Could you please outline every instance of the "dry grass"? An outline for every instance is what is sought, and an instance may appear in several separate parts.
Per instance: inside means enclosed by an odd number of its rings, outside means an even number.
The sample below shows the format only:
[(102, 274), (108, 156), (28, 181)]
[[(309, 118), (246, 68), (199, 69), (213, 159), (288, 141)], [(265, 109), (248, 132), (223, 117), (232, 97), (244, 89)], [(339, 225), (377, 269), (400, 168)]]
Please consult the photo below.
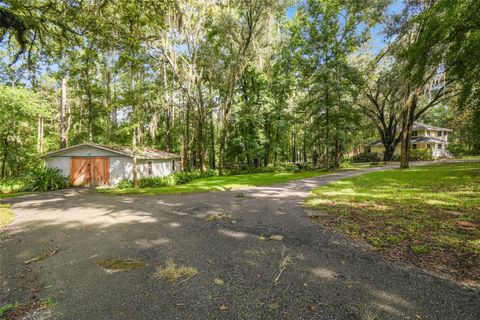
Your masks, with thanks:
[(231, 219), (231, 215), (230, 214), (226, 212), (221, 211), (216, 213), (208, 215), (205, 219), (207, 221), (214, 221), (224, 219)]
[(132, 270), (139, 269), (145, 266), (144, 262), (132, 259), (123, 259), (111, 258), (107, 258), (107, 259), (99, 261), (96, 264), (97, 266), (102, 268), (106, 270), (115, 271), (128, 271)]
[(358, 305), (357, 307), (359, 318), (362, 320), (375, 320), (379, 319), (377, 313), (369, 308), (363, 305)]
[(158, 268), (154, 275), (156, 277), (170, 282), (185, 281), (197, 275), (199, 271), (195, 268), (191, 267), (180, 267), (176, 265), (173, 259), (168, 259), (165, 268)]
[(270, 236), (270, 240), (278, 241), (282, 241), (284, 237), (285, 236), (281, 235), (277, 234), (278, 235), (272, 235)]
[(277, 276), (274, 280), (274, 284), (277, 284), (279, 280), (281, 275), (283, 272), (292, 261), (292, 259), (290, 255), (285, 255), (286, 247), (284, 247), (282, 251), (282, 256), (279, 263), (279, 272)]
[(53, 250), (39, 255), (25, 261), (24, 260), (24, 264), (30, 264), (30, 263), (42, 261), (49, 257), (54, 255), (58, 252), (58, 248), (57, 248)]

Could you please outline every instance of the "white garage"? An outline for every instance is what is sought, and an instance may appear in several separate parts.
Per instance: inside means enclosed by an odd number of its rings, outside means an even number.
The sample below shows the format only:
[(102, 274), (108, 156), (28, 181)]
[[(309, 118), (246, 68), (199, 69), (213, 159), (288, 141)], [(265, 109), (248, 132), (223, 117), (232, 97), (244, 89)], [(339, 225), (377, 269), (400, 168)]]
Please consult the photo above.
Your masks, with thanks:
[[(47, 167), (56, 168), (60, 169), (62, 173), (65, 177), (69, 177), (70, 184), (73, 186), (84, 186), (115, 185), (123, 179), (133, 180), (133, 162), (134, 152), (131, 147), (113, 146), (86, 143), (69, 147), (45, 154), (43, 157)], [(139, 147), (135, 149), (135, 154), (137, 161), (137, 166), (138, 178), (147, 177), (160, 177), (169, 175), (180, 170), (181, 162), (181, 157), (175, 154), (156, 149)]]

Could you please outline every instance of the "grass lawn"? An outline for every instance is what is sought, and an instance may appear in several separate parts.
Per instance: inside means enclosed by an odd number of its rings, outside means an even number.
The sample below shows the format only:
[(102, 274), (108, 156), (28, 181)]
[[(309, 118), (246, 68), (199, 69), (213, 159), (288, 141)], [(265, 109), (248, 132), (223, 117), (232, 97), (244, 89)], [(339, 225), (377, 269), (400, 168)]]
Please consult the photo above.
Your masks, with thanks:
[(10, 206), (11, 205), (4, 205), (0, 204), (0, 229), (4, 227), (10, 223), (14, 220), (15, 215), (13, 211)]
[(478, 161), (480, 161), (480, 156), (463, 156), (465, 157), (461, 157), (460, 160)]
[(279, 183), (287, 182), (293, 180), (302, 179), (322, 175), (328, 173), (323, 171), (306, 171), (296, 173), (292, 172), (270, 173), (260, 173), (240, 175), (230, 176), (220, 176), (198, 179), (185, 184), (179, 185), (159, 187), (149, 188), (134, 188), (120, 189), (112, 188), (98, 189), (95, 191), (109, 194), (118, 195), (129, 194), (146, 195), (169, 194), (200, 192), (233, 190), (242, 189), (255, 186), (269, 185)]
[(19, 196), (29, 194), (32, 192), (16, 192), (14, 193), (0, 193), (0, 199), (6, 198)]
[(440, 164), (401, 170), (369, 173), (358, 177), (343, 180), (315, 189), (306, 201), (307, 206), (314, 209), (309, 215), (317, 222), (341, 232), (355, 239), (366, 241), (389, 258), (402, 260), (447, 276), (474, 286), (480, 286), (480, 163), (459, 163), (457, 164)]

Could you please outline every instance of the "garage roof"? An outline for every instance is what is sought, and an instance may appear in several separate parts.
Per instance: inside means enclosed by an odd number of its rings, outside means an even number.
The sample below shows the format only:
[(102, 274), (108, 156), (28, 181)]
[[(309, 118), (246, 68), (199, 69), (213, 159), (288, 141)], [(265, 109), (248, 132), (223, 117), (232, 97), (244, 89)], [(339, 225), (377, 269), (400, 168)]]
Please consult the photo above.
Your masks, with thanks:
[[(55, 155), (59, 155), (64, 152), (84, 147), (91, 147), (100, 149), (108, 151), (125, 156), (129, 157), (133, 157), (134, 153), (134, 148), (127, 146), (114, 146), (98, 144), (89, 143), (85, 143), (61, 149), (48, 153), (42, 156), (43, 158)], [(157, 149), (144, 147), (135, 148), (136, 157), (139, 159), (180, 159), (182, 156)]]

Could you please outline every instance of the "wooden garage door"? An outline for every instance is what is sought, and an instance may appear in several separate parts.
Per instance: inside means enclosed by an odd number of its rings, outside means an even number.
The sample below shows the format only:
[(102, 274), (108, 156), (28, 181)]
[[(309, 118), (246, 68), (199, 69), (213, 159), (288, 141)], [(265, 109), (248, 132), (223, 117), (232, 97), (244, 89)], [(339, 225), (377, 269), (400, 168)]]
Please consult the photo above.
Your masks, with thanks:
[(70, 182), (72, 186), (95, 186), (107, 184), (109, 180), (109, 161), (108, 157), (72, 157), (70, 165)]

